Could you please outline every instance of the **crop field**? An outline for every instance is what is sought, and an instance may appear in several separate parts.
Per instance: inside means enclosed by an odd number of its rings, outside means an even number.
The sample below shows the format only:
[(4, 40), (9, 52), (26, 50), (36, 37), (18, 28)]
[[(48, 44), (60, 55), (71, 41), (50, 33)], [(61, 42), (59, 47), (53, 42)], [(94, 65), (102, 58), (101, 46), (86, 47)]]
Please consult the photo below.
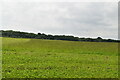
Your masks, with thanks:
[(13, 38), (2, 38), (2, 77), (5, 78), (118, 78), (118, 43), (104, 42), (84, 42), (72, 41), (52, 40), (33, 39)]

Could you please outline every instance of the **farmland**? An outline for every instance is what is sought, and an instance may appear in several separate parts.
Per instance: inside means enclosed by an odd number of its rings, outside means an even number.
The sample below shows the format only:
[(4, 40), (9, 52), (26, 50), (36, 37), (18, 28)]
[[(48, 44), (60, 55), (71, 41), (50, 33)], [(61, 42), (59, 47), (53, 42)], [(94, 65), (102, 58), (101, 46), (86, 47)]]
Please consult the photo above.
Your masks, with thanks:
[(5, 78), (117, 78), (118, 76), (118, 43), (108, 42), (85, 42), (69, 41), (55, 40), (35, 39), (15, 38), (4, 38), (6, 37), (2, 38), (2, 77)]

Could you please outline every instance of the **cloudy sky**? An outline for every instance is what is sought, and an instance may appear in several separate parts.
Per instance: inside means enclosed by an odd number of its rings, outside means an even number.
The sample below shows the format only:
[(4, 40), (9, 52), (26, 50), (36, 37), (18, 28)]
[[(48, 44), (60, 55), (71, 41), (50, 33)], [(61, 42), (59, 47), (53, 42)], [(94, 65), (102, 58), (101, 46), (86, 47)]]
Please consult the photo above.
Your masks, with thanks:
[(80, 37), (90, 37), (94, 38), (98, 37), (116, 39), (118, 38), (118, 3), (116, 2), (3, 2), (2, 5), (2, 17), (1, 21), (3, 31), (4, 30), (13, 30), (31, 32), (37, 33), (39, 32), (48, 34), (59, 35), (72, 35)]

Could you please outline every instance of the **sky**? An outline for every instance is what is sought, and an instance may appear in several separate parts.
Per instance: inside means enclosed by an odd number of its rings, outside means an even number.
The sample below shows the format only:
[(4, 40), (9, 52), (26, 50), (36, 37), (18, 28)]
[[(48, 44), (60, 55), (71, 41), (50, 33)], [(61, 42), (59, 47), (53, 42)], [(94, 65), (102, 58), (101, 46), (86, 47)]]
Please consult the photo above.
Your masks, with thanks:
[(0, 21), (2, 23), (0, 23), (2, 27), (0, 29), (5, 30), (12, 30), (29, 32), (38, 33), (42, 33), (56, 35), (71, 35), (79, 37), (89, 37), (93, 38), (100, 37), (105, 38), (118, 39), (118, 3), (116, 2), (37, 2), (30, 0), (32, 1), (28, 1), (22, 2), (24, 1), (18, 1), (12, 2), (6, 1), (2, 2), (1, 8), (1, 12), (0, 14), (2, 15)]

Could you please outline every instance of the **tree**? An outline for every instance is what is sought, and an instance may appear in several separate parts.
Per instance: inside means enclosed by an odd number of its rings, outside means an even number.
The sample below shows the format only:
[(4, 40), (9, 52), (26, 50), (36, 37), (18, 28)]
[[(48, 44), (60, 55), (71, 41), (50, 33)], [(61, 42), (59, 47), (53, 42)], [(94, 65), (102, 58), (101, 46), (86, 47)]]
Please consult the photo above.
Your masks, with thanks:
[(41, 33), (38, 33), (38, 35), (41, 35)]
[(100, 42), (102, 41), (102, 38), (101, 37), (97, 37), (97, 41)]
[(97, 39), (103, 39), (101, 37), (97, 37)]
[(5, 30), (0, 30), (0, 36), (5, 37), (21, 38), (31, 38), (44, 39), (58, 40), (62, 40), (75, 41), (85, 41), (98, 42), (120, 42), (120, 40), (107, 39), (103, 39), (100, 37), (95, 38), (97, 39), (89, 38), (81, 38), (68, 35), (69, 36), (63, 35), (53, 35), (55, 36), (48, 34), (50, 35), (47, 35), (43, 33), (39, 33), (37, 34), (25, 32), (15, 31), (10, 30), (4, 31)]

